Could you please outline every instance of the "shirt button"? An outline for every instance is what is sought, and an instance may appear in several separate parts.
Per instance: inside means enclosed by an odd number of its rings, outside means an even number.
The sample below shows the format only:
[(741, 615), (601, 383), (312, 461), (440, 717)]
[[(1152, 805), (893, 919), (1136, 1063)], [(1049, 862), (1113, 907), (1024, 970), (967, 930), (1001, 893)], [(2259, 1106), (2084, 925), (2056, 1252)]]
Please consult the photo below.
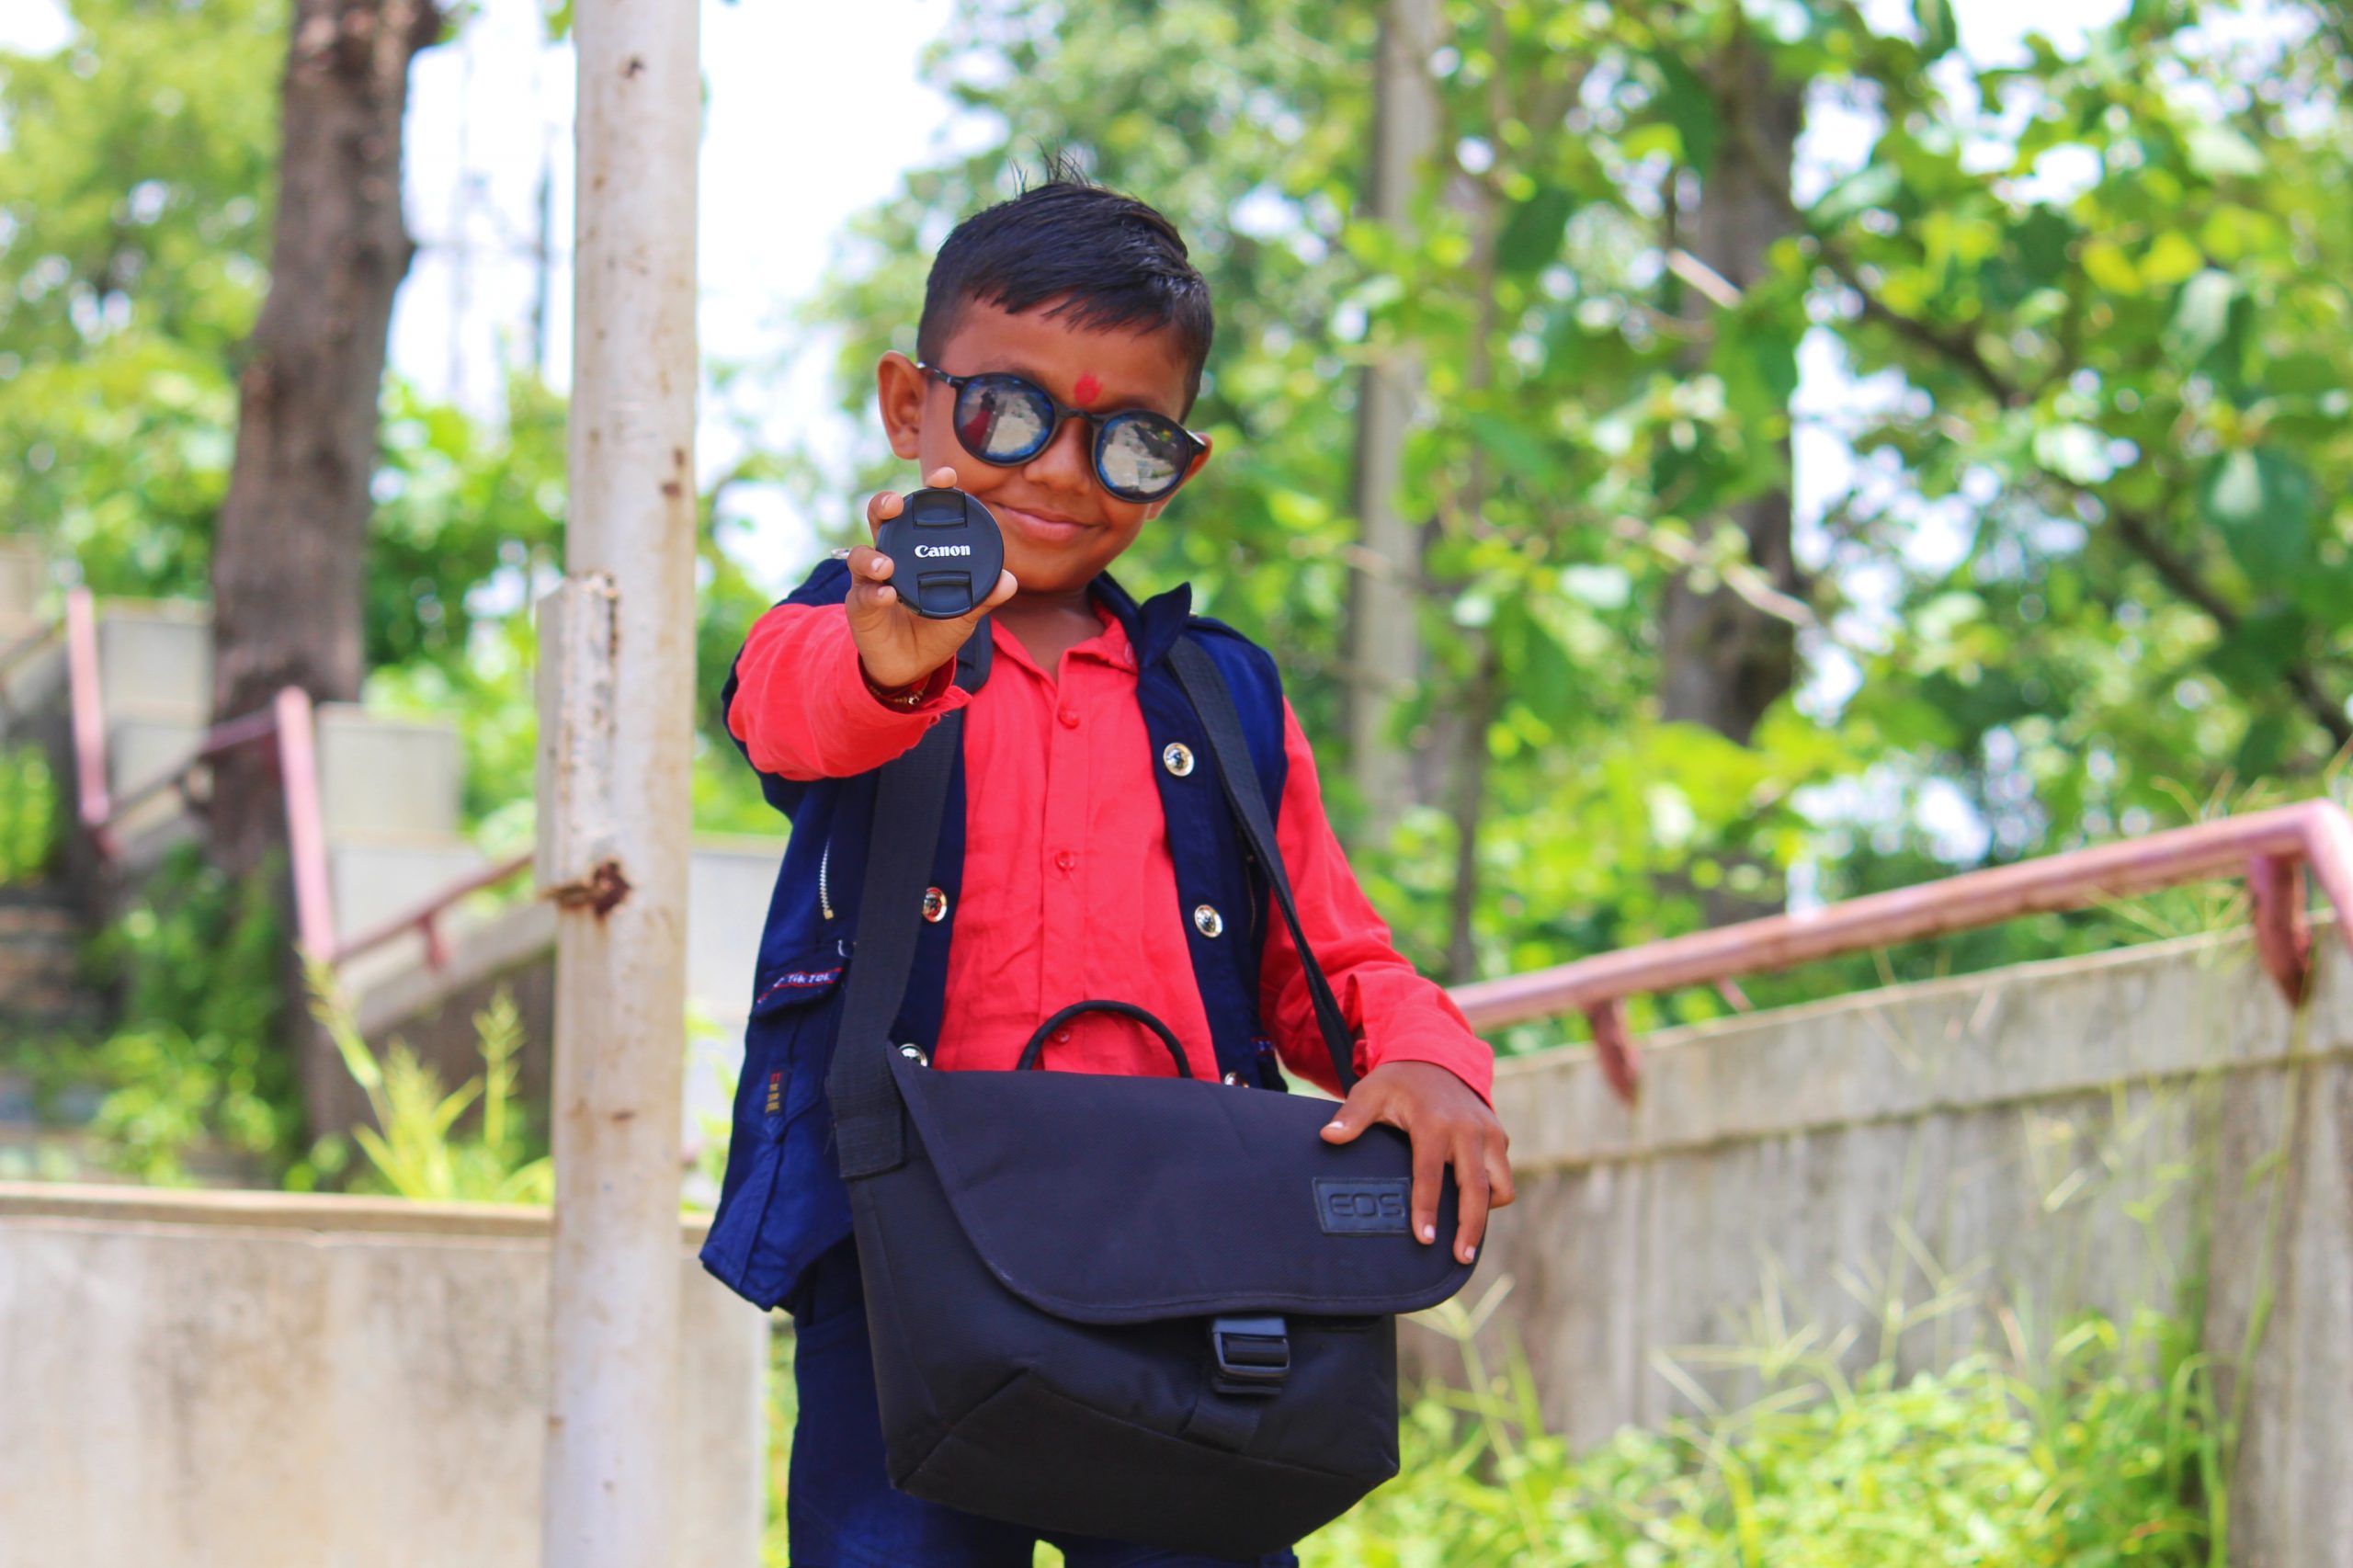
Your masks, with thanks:
[(1073, 708), (1065, 706), (1059, 710), (1058, 717), (1061, 723), (1067, 728), (1077, 728), (1080, 722), (1078, 712)]
[(1058, 853), (1055, 858), (1055, 865), (1062, 870), (1067, 872), (1073, 869), (1075, 864), (1075, 857), (1071, 851), (1064, 850)]
[(1058, 1043), (1068, 1043), (1072, 1038), (1073, 1032), (1070, 1027), (1065, 1025), (1057, 1028), (1052, 1038)]

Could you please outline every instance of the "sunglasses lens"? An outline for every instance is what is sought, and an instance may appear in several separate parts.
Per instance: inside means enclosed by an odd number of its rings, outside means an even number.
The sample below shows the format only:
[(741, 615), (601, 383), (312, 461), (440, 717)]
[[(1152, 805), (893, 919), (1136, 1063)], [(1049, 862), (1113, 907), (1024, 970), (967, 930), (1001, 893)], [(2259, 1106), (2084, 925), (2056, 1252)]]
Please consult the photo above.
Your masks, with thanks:
[(959, 436), (968, 450), (990, 462), (1009, 464), (1025, 460), (1042, 447), (1053, 426), (1053, 408), (1037, 389), (1010, 377), (982, 376), (964, 384), (955, 411)]
[(1159, 414), (1142, 413), (1112, 417), (1104, 427), (1097, 452), (1099, 476), (1109, 491), (1127, 499), (1151, 499), (1172, 487), (1182, 475), (1193, 445), (1181, 427)]

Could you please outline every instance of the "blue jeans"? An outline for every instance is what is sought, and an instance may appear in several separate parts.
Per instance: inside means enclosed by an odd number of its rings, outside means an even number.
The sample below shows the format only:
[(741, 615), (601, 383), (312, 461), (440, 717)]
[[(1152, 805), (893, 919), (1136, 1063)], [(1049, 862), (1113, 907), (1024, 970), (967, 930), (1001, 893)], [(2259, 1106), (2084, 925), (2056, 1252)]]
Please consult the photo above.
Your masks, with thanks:
[(796, 1326), (795, 1371), (799, 1405), (789, 1477), (788, 1520), (793, 1568), (1031, 1568), (1036, 1543), (1041, 1540), (1063, 1551), (1068, 1568), (1297, 1568), (1297, 1556), (1286, 1551), (1245, 1562), (1031, 1530), (916, 1499), (893, 1488), (888, 1479), (855, 1244), (844, 1244), (813, 1265), (790, 1301)]

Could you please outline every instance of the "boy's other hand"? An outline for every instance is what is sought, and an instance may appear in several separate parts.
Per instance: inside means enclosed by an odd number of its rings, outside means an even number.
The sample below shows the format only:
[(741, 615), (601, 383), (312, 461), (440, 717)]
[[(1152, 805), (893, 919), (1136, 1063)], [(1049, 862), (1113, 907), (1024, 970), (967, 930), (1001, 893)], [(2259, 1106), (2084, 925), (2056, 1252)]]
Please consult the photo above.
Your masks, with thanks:
[[(894, 562), (870, 545), (853, 547), (847, 561), (854, 582), (845, 603), (851, 631), (867, 675), (879, 687), (894, 688), (917, 685), (955, 656), (981, 618), (1011, 597), (1018, 586), (1010, 571), (1002, 571), (995, 590), (973, 612), (950, 619), (932, 619), (904, 608), (890, 581)], [(866, 511), (870, 533), (904, 509), (904, 498), (895, 492), (882, 492), (872, 497)], [(934, 488), (954, 488), (956, 476), (951, 467), (935, 470), (926, 482)]]
[(1413, 1149), (1412, 1226), (1415, 1236), (1427, 1244), (1436, 1240), (1436, 1220), (1446, 1167), (1452, 1165), (1459, 1192), (1459, 1230), (1454, 1241), (1455, 1256), (1464, 1264), (1473, 1261), (1491, 1209), (1510, 1205), (1516, 1195), (1507, 1154), (1508, 1138), (1488, 1104), (1461, 1079), (1438, 1063), (1397, 1060), (1378, 1066), (1359, 1079), (1322, 1134), (1327, 1143), (1347, 1143), (1377, 1122), (1394, 1126), (1407, 1133)]

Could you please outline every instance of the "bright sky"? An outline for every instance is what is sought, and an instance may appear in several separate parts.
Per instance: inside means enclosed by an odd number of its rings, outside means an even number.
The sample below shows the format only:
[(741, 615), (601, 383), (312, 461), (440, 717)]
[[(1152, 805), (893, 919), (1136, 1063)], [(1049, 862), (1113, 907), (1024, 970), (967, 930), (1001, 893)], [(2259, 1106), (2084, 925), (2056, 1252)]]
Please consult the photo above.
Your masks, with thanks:
[[(779, 438), (811, 432), (827, 454), (838, 454), (850, 435), (827, 395), (828, 350), (792, 330), (786, 313), (813, 292), (849, 216), (892, 195), (902, 172), (937, 154), (951, 106), (916, 83), (917, 52), (946, 26), (950, 0), (864, 0), (857, 6), (811, 6), (797, 0), (706, 0), (701, 14), (707, 110), (699, 188), (700, 336), (707, 363), (767, 366), (795, 358), (792, 374), (752, 377), (726, 399), (707, 390), (697, 459), (705, 476), (724, 471), (742, 452), (736, 424), (747, 419)], [(537, 0), (485, 0), (459, 40), (418, 57), (408, 126), (408, 220), (423, 248), (396, 309), (391, 358), (397, 370), (428, 392), (484, 412), (497, 408), (503, 367), (529, 360), (541, 177), (552, 176), (548, 371), (560, 384), (569, 378), (571, 50), (544, 42)], [(756, 523), (745, 553), (762, 580), (786, 586), (810, 551), (810, 528), (788, 495), (736, 492), (733, 510)]]

